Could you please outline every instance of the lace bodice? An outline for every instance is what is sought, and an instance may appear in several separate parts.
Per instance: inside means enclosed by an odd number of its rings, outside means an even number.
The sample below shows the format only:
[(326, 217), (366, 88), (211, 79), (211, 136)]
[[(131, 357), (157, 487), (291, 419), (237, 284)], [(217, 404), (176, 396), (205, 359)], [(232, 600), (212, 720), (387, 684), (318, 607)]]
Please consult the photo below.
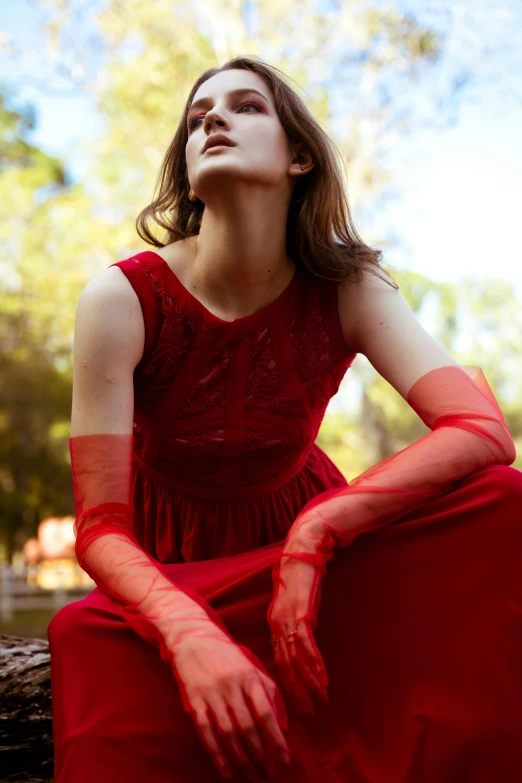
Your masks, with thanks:
[(303, 465), (314, 442), (328, 404), (356, 355), (346, 347), (340, 325), (337, 301), (337, 283), (320, 279), (298, 265), (293, 279), (277, 300), (255, 313), (227, 322), (210, 313), (181, 283), (163, 257), (148, 251), (116, 263), (128, 278), (140, 300), (145, 322), (145, 351), (134, 373), (135, 412), (134, 423), (136, 458), (177, 484), (209, 497), (250, 495), (253, 489), (271, 491), (292, 478)]

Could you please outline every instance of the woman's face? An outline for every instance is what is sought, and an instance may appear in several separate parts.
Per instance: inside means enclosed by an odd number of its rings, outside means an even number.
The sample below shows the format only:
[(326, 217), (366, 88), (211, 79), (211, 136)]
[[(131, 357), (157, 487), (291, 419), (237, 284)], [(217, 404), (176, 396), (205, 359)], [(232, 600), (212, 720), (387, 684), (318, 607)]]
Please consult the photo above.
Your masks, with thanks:
[[(186, 147), (186, 159), (189, 183), (194, 192), (205, 204), (217, 200), (226, 193), (229, 199), (233, 198), (235, 185), (239, 195), (255, 194), (255, 185), (262, 191), (278, 192), (290, 197), (292, 185), (288, 173), (292, 158), (289, 143), (276, 111), (270, 89), (264, 79), (250, 71), (235, 69), (216, 74), (201, 85), (194, 96), (187, 118), (189, 136)], [(236, 146), (208, 152), (203, 151), (208, 138), (217, 133), (226, 135)]]

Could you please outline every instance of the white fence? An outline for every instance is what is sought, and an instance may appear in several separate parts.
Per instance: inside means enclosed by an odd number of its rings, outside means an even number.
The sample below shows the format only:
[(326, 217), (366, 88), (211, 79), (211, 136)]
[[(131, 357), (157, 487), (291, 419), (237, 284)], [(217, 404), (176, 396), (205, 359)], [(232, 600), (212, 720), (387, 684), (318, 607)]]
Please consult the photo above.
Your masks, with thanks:
[[(2, 564), (0, 568), (1, 579), (0, 584), (0, 619), (4, 622), (11, 622), (17, 611), (40, 610), (52, 610), (56, 611), (67, 604), (81, 599), (88, 595), (95, 584), (86, 584), (84, 578), (79, 577), (75, 580), (54, 579), (54, 587), (46, 587), (41, 585), (49, 581), (47, 568), (47, 579), (42, 577), (44, 571), (41, 566), (28, 566), (15, 568), (11, 565)], [(68, 569), (70, 573), (77, 574), (76, 570)], [(74, 581), (83, 583), (74, 585)]]

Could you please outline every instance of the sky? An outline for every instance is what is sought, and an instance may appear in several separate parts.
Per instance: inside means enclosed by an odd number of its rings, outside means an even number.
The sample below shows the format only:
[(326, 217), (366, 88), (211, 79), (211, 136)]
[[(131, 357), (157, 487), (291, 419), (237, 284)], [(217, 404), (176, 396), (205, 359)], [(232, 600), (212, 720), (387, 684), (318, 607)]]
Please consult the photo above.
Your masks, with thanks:
[[(407, 140), (407, 154), (398, 148), (395, 162), (392, 154), (393, 182), (397, 196), (371, 213), (371, 233), (383, 237), (391, 232), (399, 244), (386, 249), (384, 262), (397, 267), (415, 270), (437, 281), (457, 281), (468, 275), (483, 278), (495, 277), (511, 282), (522, 302), (522, 256), (519, 232), (522, 195), (522, 87), (517, 98), (499, 90), (499, 85), (522, 74), (522, 63), (506, 60), (496, 78), (487, 80), (477, 89), (462, 92), (453, 124), (439, 132), (417, 134)], [(31, 65), (38, 62), (42, 44), (37, 22), (44, 12), (28, 0), (12, 0), (0, 6), (0, 38), (9, 39), (24, 53), (24, 77), (16, 79), (9, 58), (0, 54), (0, 81), (17, 89), (16, 98), (34, 103), (39, 121), (29, 140), (65, 160), (73, 178), (83, 178), (87, 164), (80, 153), (82, 141), (102, 133), (103, 121), (97, 112), (93, 96), (80, 94), (63, 97), (42, 93), (36, 80), (31, 79)], [(504, 12), (498, 4), (492, 17), (485, 1), (483, 17), (473, 34), (487, 37), (511, 35), (511, 44), (522, 37), (522, 3), (518, 13), (508, 1)], [(445, 45), (448, 58), (457, 56), (469, 32), (459, 3), (451, 4), (452, 12)], [(415, 1), (415, 14), (424, 10), (427, 20), (429, 8), (435, 4)], [(409, 10), (407, 0), (396, 0), (402, 10)], [(361, 231), (362, 238), (370, 241), (364, 230), (370, 227), (365, 217), (366, 224)], [(93, 8), (103, 5), (102, 0), (83, 6)]]
[[(420, 170), (414, 174), (412, 186), (405, 188), (400, 204), (395, 204), (392, 213), (396, 232), (405, 236), (411, 245), (411, 267), (436, 280), (456, 280), (465, 275), (475, 275), (483, 278), (496, 277), (512, 281), (522, 301), (522, 255), (520, 237), (520, 212), (522, 205), (522, 107), (513, 110), (507, 118), (498, 117), (483, 106), (464, 109), (457, 127), (446, 132), (434, 140), (427, 160), (421, 162)], [(393, 260), (399, 267), (401, 263), (400, 248)]]

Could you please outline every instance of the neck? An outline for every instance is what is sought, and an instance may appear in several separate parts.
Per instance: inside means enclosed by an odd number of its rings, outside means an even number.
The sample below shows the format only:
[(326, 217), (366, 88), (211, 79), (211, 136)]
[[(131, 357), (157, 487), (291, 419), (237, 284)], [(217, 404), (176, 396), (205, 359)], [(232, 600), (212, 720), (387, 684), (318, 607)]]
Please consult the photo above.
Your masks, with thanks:
[(213, 206), (206, 205), (203, 213), (199, 236), (192, 238), (192, 259), (190, 267), (190, 289), (204, 296), (222, 310), (236, 313), (240, 316), (260, 309), (278, 297), (293, 277), (296, 265), (286, 254), (286, 211), (274, 206), (268, 212), (256, 210), (250, 202), (247, 209), (230, 209), (230, 204), (226, 205), (225, 211), (216, 212)]

